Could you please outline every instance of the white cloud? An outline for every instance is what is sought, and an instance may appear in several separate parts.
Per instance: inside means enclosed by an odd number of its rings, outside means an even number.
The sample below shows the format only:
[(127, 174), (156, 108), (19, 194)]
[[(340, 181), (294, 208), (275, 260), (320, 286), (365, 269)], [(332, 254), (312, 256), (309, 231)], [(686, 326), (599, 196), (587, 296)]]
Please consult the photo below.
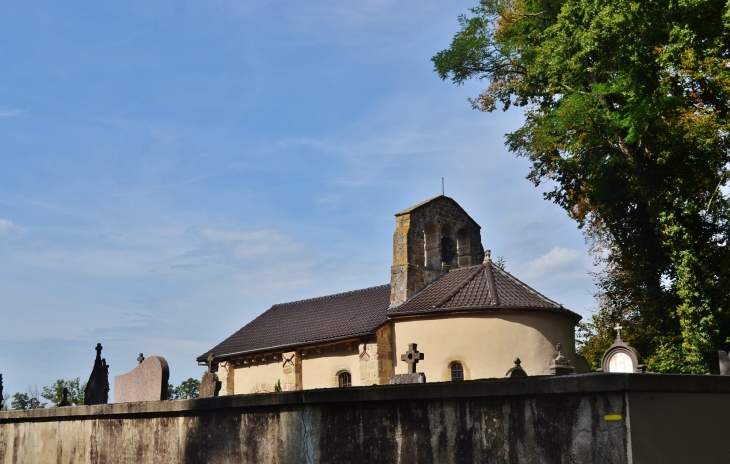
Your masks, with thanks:
[(25, 111), (17, 109), (13, 109), (9, 110), (0, 110), (0, 118), (6, 118), (19, 117), (24, 115)]
[(268, 229), (236, 230), (223, 230), (206, 227), (199, 234), (212, 243), (230, 247), (233, 256), (239, 260), (245, 260), (256, 259), (267, 256), (278, 256), (296, 253), (302, 250), (303, 246), (295, 241), (290, 237), (274, 230)]
[(565, 248), (557, 246), (550, 251), (534, 260), (527, 263), (527, 271), (530, 276), (534, 278), (549, 277), (552, 279), (565, 280), (580, 279), (585, 278), (590, 261), (586, 253), (582, 250)]
[(0, 218), (0, 234), (6, 235), (17, 234), (23, 232), (24, 228), (20, 227), (11, 220), (10, 219)]

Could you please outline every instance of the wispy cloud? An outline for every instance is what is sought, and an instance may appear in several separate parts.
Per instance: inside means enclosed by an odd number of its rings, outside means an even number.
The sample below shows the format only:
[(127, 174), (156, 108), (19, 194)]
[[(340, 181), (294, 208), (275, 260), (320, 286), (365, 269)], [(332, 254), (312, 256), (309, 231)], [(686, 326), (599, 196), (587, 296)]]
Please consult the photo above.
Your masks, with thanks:
[(24, 116), (27, 113), (23, 110), (17, 109), (12, 109), (8, 110), (0, 110), (0, 118), (11, 118)]
[(557, 246), (547, 253), (527, 263), (526, 268), (528, 274), (534, 278), (548, 278), (553, 281), (557, 280), (561, 281), (584, 280), (590, 266), (591, 266), (589, 257), (585, 251), (576, 249), (565, 248)]
[(0, 218), (0, 235), (14, 235), (22, 233), (25, 229), (19, 226), (10, 219)]

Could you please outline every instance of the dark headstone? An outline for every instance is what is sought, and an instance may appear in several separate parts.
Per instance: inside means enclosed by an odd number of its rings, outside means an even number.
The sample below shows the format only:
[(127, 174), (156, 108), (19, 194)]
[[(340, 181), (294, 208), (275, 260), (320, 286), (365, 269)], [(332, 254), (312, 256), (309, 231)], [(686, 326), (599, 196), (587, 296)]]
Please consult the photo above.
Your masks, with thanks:
[(408, 364), (408, 373), (416, 373), (416, 365), (419, 361), (424, 359), (424, 354), (417, 351), (417, 343), (410, 343), (408, 351), (403, 355), (401, 355), (401, 360)]
[[(718, 351), (719, 358), (719, 362), (720, 374), (725, 376), (730, 375), (730, 359), (728, 353), (724, 351)], [(1, 392), (1, 387), (0, 390)]]
[(207, 359), (208, 368), (201, 381), (199, 388), (199, 394), (201, 398), (218, 396), (221, 387), (221, 383), (219, 380), (217, 374), (213, 371), (216, 369), (215, 358), (213, 354), (210, 354)]
[(551, 361), (550, 370), (551, 375), (565, 375), (573, 373), (574, 369), (570, 362), (562, 353), (562, 345), (563, 344), (559, 343), (556, 345), (557, 355), (555, 359)]
[(509, 369), (506, 374), (506, 377), (511, 378), (527, 377), (528, 376), (525, 370), (521, 366), (521, 360), (517, 357), (514, 362), (515, 366)]
[(118, 403), (148, 401), (159, 401), (167, 399), (167, 391), (169, 376), (169, 369), (167, 361), (164, 358), (156, 356), (150, 356), (131, 371), (126, 374), (115, 376), (115, 391), (114, 402)]
[(86, 387), (84, 397), (84, 405), (108, 404), (108, 395), (110, 388), (108, 378), (108, 372), (109, 366), (101, 356), (102, 347), (99, 342), (95, 348), (97, 352), (94, 366)]
[(398, 374), (391, 378), (390, 383), (392, 385), (407, 384), (422, 383), (426, 383), (426, 378), (424, 373), (410, 373), (406, 374)]
[(71, 404), (68, 399), (68, 396), (69, 392), (67, 388), (64, 388), (62, 394), (63, 394), (62, 401), (57, 405), (60, 407), (71, 406)]

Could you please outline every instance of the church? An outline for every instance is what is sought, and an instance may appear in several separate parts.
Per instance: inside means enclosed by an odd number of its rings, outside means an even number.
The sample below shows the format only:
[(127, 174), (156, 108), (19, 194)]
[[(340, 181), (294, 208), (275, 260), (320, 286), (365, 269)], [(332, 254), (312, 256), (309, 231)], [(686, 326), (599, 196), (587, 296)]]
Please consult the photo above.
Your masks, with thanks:
[(518, 357), (527, 375), (549, 375), (551, 363), (559, 354), (555, 347), (561, 343), (563, 356), (569, 360), (579, 373), (588, 371), (588, 364), (575, 351), (575, 327), (581, 317), (523, 283), (492, 261), (481, 240), (481, 228), (456, 201), (443, 194), (395, 214), (396, 225), (393, 237), (393, 259), (390, 284), (275, 305), (197, 359), (200, 364), (209, 360), (221, 383), (219, 395), (389, 384), (395, 374), (408, 373), (408, 364), (400, 359), (413, 343), (424, 356), (417, 365), (418, 372), (423, 372), (428, 382), (457, 381), (487, 378), (504, 377)]

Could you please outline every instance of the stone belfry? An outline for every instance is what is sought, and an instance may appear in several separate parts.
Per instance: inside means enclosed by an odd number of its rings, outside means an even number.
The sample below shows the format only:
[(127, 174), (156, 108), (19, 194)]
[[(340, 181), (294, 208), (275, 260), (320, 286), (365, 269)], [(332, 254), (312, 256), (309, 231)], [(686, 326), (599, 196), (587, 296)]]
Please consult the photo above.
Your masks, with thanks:
[(396, 227), (393, 238), (393, 264), (391, 268), (391, 306), (396, 306), (404, 302), (413, 294), (444, 272), (450, 269), (480, 264), (485, 256), (481, 241), (480, 226), (466, 213), (456, 201), (442, 194), (396, 214)]

